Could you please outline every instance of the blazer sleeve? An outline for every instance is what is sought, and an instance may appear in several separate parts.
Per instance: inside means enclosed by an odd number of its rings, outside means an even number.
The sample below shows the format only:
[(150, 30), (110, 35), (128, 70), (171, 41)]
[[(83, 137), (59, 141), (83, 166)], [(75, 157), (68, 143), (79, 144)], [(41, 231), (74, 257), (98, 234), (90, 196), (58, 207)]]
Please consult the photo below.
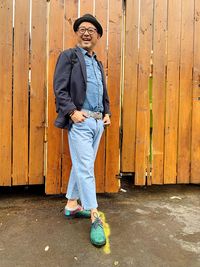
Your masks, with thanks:
[(71, 60), (69, 54), (67, 54), (64, 50), (59, 56), (56, 64), (53, 81), (54, 92), (56, 97), (56, 105), (58, 109), (62, 112), (64, 116), (68, 115), (72, 110), (76, 109), (76, 107), (72, 100), (70, 95), (69, 93), (70, 79), (72, 66), (71, 68)]
[(104, 114), (109, 114), (111, 116), (110, 106), (109, 95), (108, 97), (107, 87), (105, 90), (104, 105)]
[(111, 117), (110, 104), (107, 88), (106, 83), (105, 74), (102, 62), (100, 61), (98, 61), (101, 71), (103, 80), (104, 96), (103, 103), (104, 101), (104, 114), (109, 114)]

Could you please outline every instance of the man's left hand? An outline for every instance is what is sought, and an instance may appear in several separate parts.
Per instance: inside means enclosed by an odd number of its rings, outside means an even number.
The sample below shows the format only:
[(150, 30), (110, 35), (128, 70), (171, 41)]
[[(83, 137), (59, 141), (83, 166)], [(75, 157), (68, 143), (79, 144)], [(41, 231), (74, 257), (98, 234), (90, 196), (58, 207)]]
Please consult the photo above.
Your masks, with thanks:
[(104, 119), (103, 117), (103, 121), (104, 125), (110, 125), (111, 123), (109, 114), (105, 114)]

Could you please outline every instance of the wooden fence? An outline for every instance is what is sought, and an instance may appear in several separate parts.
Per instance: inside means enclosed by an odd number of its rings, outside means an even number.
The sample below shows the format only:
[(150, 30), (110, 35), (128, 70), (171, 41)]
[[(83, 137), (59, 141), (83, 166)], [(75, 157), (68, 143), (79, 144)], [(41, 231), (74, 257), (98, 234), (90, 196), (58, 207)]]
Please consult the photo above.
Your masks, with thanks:
[[(135, 172), (135, 185), (154, 184), (200, 183), (199, 171), (200, 167), (200, 105), (200, 2), (192, 0), (139, 0), (126, 0), (126, 33), (125, 56), (124, 87), (122, 123), (123, 134), (121, 166), (121, 172)], [(150, 80), (152, 78), (152, 87)]]
[(47, 194), (65, 193), (71, 164), (67, 143), (67, 132), (55, 128), (53, 123), (56, 116), (52, 83), (53, 74), (57, 57), (62, 50), (75, 45), (75, 39), (72, 26), (75, 19), (85, 13), (92, 13), (100, 20), (104, 29), (104, 34), (96, 50), (105, 67), (112, 114), (112, 126), (106, 130), (101, 141), (95, 167), (98, 192), (118, 192), (119, 182), (116, 176), (121, 172), (135, 173), (135, 185), (153, 184), (200, 183), (199, 171), (200, 167), (200, 49), (200, 2), (193, 0), (85, 0), (0, 0), (0, 109), (0, 185), (6, 186), (32, 184), (45, 184)]

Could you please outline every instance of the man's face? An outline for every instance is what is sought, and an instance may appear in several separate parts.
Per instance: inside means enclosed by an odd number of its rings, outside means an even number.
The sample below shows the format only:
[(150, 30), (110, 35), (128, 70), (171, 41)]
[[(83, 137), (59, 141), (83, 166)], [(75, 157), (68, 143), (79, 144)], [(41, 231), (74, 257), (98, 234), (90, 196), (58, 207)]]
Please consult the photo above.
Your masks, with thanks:
[(77, 33), (76, 31), (77, 39), (79, 46), (86, 50), (91, 51), (92, 51), (97, 42), (100, 37), (100, 36), (97, 32), (97, 30), (95, 26), (89, 22), (82, 22), (79, 26)]

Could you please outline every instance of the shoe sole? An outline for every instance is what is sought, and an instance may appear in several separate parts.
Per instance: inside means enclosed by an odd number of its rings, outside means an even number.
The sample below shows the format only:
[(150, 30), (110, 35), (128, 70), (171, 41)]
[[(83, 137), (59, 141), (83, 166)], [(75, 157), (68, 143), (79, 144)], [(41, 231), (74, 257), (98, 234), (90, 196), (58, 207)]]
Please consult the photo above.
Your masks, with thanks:
[(85, 219), (89, 219), (92, 217), (87, 216), (89, 217), (85, 216), (77, 215), (65, 215), (64, 213), (64, 216), (68, 219), (81, 218)]
[(98, 248), (100, 248), (106, 245), (106, 240), (104, 243), (100, 244), (96, 244), (91, 241), (93, 240), (90, 240), (92, 245)]

